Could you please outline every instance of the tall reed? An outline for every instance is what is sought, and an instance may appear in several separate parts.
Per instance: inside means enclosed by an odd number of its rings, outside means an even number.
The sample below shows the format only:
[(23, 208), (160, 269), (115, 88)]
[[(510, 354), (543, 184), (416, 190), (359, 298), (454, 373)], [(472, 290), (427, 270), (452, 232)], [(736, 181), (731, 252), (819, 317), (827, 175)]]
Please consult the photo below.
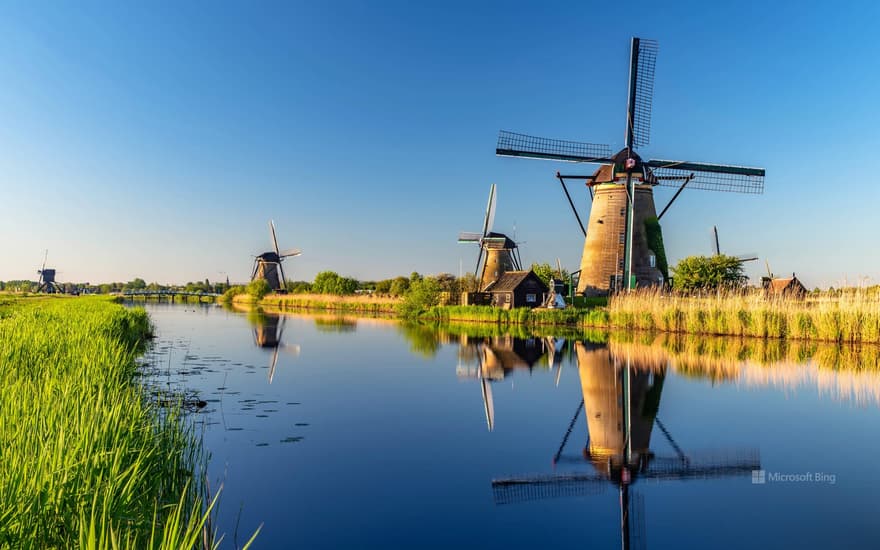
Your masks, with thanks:
[(833, 300), (816, 301), (766, 297), (759, 292), (747, 293), (719, 292), (700, 297), (676, 295), (649, 290), (614, 295), (609, 302), (607, 323), (586, 321), (585, 325), (715, 335), (726, 335), (827, 341), (845, 343), (880, 343), (880, 297), (863, 291), (841, 295)]
[(13, 304), (0, 321), (0, 503), (0, 547), (29, 548), (192, 548), (201, 537), (207, 513), (201, 490), (203, 455), (198, 440), (189, 423), (182, 422), (178, 411), (158, 408), (137, 382), (137, 358), (151, 329), (147, 314), (141, 309), (128, 309), (101, 299), (81, 298), (46, 300), (29, 305)]

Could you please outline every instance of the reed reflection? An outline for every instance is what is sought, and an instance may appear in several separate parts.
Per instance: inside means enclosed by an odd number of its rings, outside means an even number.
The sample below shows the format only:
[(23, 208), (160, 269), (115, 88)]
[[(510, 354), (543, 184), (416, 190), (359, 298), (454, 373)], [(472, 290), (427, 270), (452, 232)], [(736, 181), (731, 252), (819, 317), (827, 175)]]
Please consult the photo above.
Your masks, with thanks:
[(255, 345), (272, 353), (269, 365), (268, 380), (271, 385), (273, 381), (279, 357), (279, 351), (283, 351), (295, 357), (300, 354), (300, 346), (296, 344), (291, 345), (284, 342), (283, 337), (286, 320), (284, 316), (269, 314), (257, 310), (248, 313), (248, 319), (251, 323), (254, 341)]
[[(516, 476), (494, 479), (492, 485), (495, 502), (499, 505), (549, 498), (598, 494), (610, 486), (618, 488), (621, 544), (624, 549), (645, 547), (644, 499), (631, 488), (639, 479), (664, 480), (688, 480), (751, 475), (752, 471), (761, 469), (757, 450), (744, 449), (712, 454), (688, 452), (680, 447), (670, 432), (658, 419), (664, 381), (669, 363), (661, 356), (649, 354), (634, 354), (630, 348), (622, 353), (608, 345), (579, 341), (574, 344), (581, 387), (583, 396), (553, 458), (554, 473)], [(587, 442), (577, 452), (566, 451), (571, 434), (582, 410), (587, 424)], [(655, 454), (650, 439), (656, 424), (674, 452), (666, 456)]]

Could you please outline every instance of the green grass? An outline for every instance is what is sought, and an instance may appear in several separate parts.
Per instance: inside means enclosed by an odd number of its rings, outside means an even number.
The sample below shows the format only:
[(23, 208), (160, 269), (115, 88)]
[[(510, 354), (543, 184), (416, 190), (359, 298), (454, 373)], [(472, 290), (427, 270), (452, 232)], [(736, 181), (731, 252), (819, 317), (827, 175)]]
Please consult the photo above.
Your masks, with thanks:
[(210, 508), (203, 498), (202, 471), (205, 456), (189, 423), (181, 420), (179, 410), (158, 408), (138, 383), (136, 357), (142, 352), (151, 328), (147, 315), (142, 309), (128, 309), (101, 298), (9, 299), (0, 304), (0, 503), (0, 548), (191, 548), (200, 543)]

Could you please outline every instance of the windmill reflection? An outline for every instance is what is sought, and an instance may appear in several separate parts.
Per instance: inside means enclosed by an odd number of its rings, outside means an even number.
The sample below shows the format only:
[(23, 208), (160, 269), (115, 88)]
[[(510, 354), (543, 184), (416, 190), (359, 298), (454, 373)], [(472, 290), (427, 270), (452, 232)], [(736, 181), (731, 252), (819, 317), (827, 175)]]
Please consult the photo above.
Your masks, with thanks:
[[(744, 450), (712, 455), (684, 452), (657, 417), (667, 366), (665, 359), (651, 354), (640, 355), (629, 348), (620, 355), (606, 345), (577, 342), (575, 348), (583, 397), (553, 459), (553, 463), (566, 471), (549, 474), (506, 477), (492, 480), (495, 503), (500, 504), (565, 496), (575, 496), (601, 493), (609, 486), (616, 486), (619, 494), (621, 545), (625, 549), (645, 547), (644, 500), (631, 487), (638, 479), (665, 480), (682, 480), (751, 475), (752, 470), (761, 469), (757, 450)], [(586, 444), (578, 454), (565, 455), (565, 448), (582, 409), (586, 417), (588, 436)], [(657, 456), (651, 449), (651, 437), (655, 423), (674, 451), (674, 456)]]
[[(494, 401), (490, 383), (503, 380), (517, 371), (530, 371), (545, 358), (548, 367), (557, 369), (557, 385), (559, 379), (558, 375), (561, 370), (562, 360), (566, 347), (566, 340), (562, 338), (518, 338), (511, 336), (502, 336), (482, 338), (474, 338), (462, 335), (460, 344), (457, 371), (458, 378), (476, 378), (480, 380), (482, 396), (488, 431), (494, 430)], [(462, 367), (462, 361), (476, 366)]]
[(269, 367), (268, 380), (270, 384), (273, 382), (280, 349), (297, 357), (300, 352), (300, 346), (286, 344), (282, 341), (286, 320), (283, 316), (269, 315), (262, 313), (248, 316), (251, 321), (255, 345), (261, 348), (272, 350), (272, 355)]

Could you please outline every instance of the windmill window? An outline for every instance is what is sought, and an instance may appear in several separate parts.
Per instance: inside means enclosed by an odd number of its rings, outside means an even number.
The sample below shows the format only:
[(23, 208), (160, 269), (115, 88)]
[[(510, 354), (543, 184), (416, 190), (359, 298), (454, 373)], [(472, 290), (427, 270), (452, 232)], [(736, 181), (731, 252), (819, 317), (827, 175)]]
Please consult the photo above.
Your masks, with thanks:
[(650, 253), (648, 257), (650, 267), (655, 269), (656, 265), (656, 256), (654, 253)]
[(619, 235), (619, 243), (623, 244), (624, 242), (625, 244), (625, 233), (623, 232), (622, 231)]
[(531, 293), (526, 295), (526, 302), (529, 303), (534, 303), (537, 301), (536, 298), (536, 294)]
[(504, 299), (505, 303), (510, 303), (511, 299), (511, 295), (508, 293), (504, 295)]
[(625, 215), (625, 207), (622, 207), (620, 210), (620, 215), (623, 216)]

